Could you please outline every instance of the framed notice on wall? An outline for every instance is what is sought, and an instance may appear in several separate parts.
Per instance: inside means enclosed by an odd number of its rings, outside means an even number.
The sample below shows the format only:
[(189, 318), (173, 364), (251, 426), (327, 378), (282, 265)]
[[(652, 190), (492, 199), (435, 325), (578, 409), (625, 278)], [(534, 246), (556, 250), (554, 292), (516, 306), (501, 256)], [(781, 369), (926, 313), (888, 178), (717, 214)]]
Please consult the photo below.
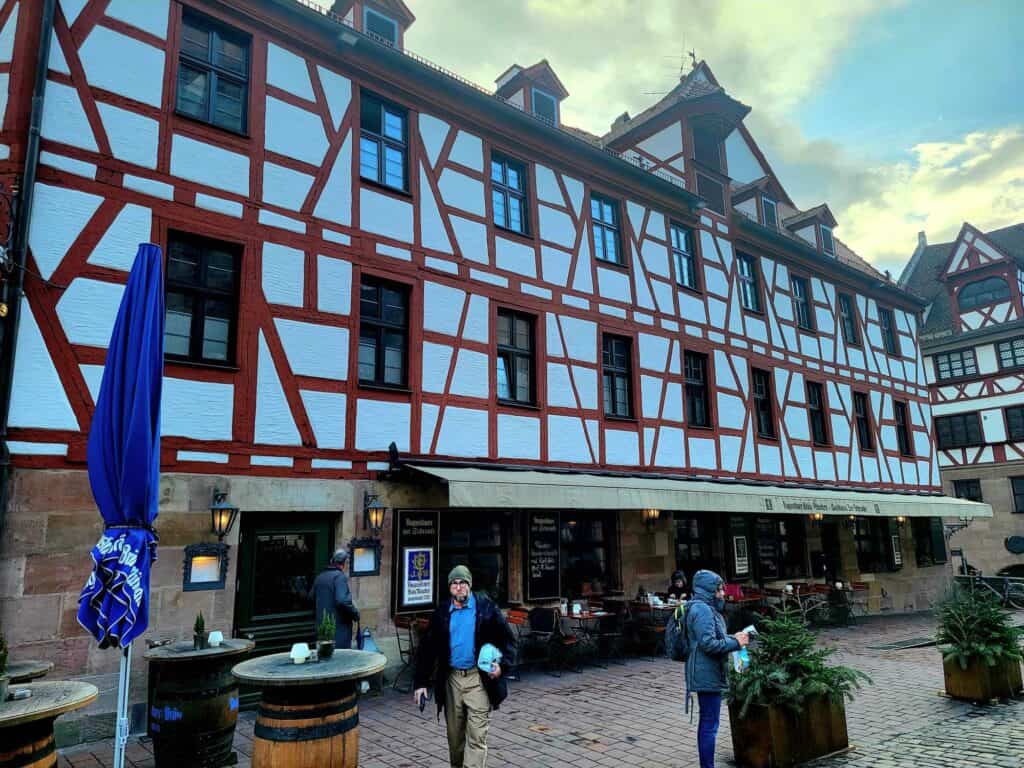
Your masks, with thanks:
[(530, 511), (527, 516), (526, 576), (526, 600), (530, 601), (560, 598), (560, 514), (556, 511)]
[(393, 579), (396, 611), (426, 608), (435, 605), (436, 575), (438, 548), (438, 510), (398, 510), (394, 550), (397, 554)]
[(747, 538), (746, 536), (732, 536), (733, 546), (733, 550), (736, 576), (745, 576), (749, 575), (749, 560)]
[(402, 555), (402, 606), (433, 605), (435, 562), (435, 551), (433, 547), (404, 547)]

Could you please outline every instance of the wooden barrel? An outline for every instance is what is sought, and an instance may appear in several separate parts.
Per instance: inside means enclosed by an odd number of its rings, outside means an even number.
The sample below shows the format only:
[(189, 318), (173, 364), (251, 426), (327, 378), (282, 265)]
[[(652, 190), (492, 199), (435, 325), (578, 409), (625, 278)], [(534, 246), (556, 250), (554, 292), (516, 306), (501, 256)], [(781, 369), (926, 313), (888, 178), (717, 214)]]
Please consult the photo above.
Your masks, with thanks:
[(349, 682), (330, 685), (265, 690), (254, 729), (253, 768), (355, 768), (358, 764), (358, 706), (355, 684)]
[(207, 659), (193, 659), (187, 662), (150, 662), (150, 694), (148, 716), (148, 733), (152, 739), (156, 768), (216, 768), (237, 763), (237, 756), (232, 749), (238, 711), (238, 683), (231, 673), (235, 657), (212, 657)]
[(32, 722), (16, 727), (0, 729), (0, 768), (56, 768), (57, 762), (53, 731), (53, 718), (48, 718), (43, 720)]

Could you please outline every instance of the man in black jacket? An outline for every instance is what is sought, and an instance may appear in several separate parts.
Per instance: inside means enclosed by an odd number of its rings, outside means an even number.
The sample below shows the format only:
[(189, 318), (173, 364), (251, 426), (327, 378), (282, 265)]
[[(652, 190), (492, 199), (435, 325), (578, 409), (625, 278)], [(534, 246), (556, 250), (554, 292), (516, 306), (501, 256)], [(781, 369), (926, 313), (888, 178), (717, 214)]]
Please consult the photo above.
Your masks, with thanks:
[[(419, 706), (432, 682), (438, 713), (445, 712), (451, 767), (456, 768), (485, 768), (487, 754), (486, 740), (490, 721), (490, 709), (496, 709), (507, 696), (507, 684), (503, 676), (512, 660), (514, 637), (500, 610), (485, 594), (472, 594), (472, 574), (462, 565), (454, 567), (448, 577), (450, 596), (434, 611), (419, 650), (416, 666), (414, 700)], [(489, 672), (481, 671), (477, 665), (481, 649), (486, 643), (494, 646), (501, 654), (500, 662), (492, 664)]]
[(335, 552), (326, 568), (317, 576), (308, 597), (315, 602), (315, 626), (319, 626), (325, 612), (334, 616), (336, 621), (335, 646), (340, 649), (351, 648), (352, 642), (352, 625), (359, 620), (360, 614), (353, 602), (346, 571), (348, 556), (347, 550), (340, 549)]

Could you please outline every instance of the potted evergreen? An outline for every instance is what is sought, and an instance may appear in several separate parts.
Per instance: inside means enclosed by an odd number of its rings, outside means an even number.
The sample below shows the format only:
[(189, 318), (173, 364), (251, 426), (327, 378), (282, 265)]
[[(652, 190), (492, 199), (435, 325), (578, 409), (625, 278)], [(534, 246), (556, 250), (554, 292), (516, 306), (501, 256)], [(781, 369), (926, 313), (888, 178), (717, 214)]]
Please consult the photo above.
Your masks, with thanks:
[(333, 654), (335, 643), (336, 620), (330, 611), (324, 610), (321, 620), (318, 627), (318, 637), (317, 650), (318, 658), (322, 660), (329, 659)]
[(761, 620), (757, 641), (749, 649), (750, 664), (741, 672), (731, 671), (727, 694), (734, 752), (737, 764), (751, 768), (780, 768), (804, 762), (848, 748), (845, 702), (862, 683), (871, 681), (863, 672), (843, 666), (830, 666), (827, 662), (835, 650), (815, 647), (815, 638), (795, 611), (782, 611), (773, 618)]
[(968, 587), (955, 586), (938, 606), (938, 624), (937, 641), (942, 652), (946, 693), (953, 698), (982, 702), (997, 698), (1010, 698), (1022, 692), (1022, 684), (1020, 643), (1024, 630), (1013, 626), (1010, 615), (991, 594)]
[(194, 621), (194, 634), (193, 638), (194, 644), (194, 650), (203, 650), (208, 648), (208, 634), (205, 628), (205, 621), (201, 610)]
[(0, 704), (6, 701), (8, 693), (9, 683), (9, 677), (6, 673), (7, 667), (8, 651), (5, 636), (0, 632)]

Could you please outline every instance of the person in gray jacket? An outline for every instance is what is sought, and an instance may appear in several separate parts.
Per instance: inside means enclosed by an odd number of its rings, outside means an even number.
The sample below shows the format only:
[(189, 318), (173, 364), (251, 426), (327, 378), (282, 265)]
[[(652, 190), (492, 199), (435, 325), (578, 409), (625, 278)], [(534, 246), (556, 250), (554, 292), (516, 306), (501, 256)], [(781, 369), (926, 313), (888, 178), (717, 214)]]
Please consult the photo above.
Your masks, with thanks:
[(722, 694), (727, 686), (728, 657), (730, 652), (739, 650), (750, 642), (746, 632), (739, 632), (731, 636), (726, 633), (726, 624), (721, 612), (724, 607), (724, 581), (717, 573), (702, 569), (694, 577), (692, 598), (687, 605), (685, 622), (690, 646), (690, 653), (686, 662), (686, 692), (688, 709), (691, 693), (696, 692), (699, 704), (698, 747), (700, 768), (714, 768), (714, 754), (719, 725)]
[(334, 616), (336, 621), (335, 647), (341, 649), (350, 648), (352, 644), (352, 624), (359, 621), (360, 614), (353, 602), (347, 572), (348, 550), (340, 549), (335, 552), (327, 566), (316, 578), (307, 597), (315, 602), (316, 625), (319, 626), (325, 612)]

